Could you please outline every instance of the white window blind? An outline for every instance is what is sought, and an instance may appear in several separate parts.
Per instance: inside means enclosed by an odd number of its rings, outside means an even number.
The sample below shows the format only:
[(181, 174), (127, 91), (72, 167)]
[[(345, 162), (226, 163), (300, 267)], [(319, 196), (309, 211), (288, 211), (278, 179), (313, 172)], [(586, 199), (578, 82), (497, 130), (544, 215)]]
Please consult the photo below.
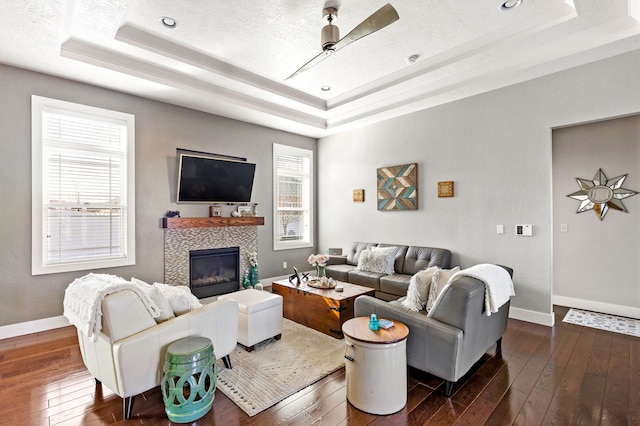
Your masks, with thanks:
[[(39, 159), (41, 166), (40, 180), (34, 180), (34, 246), (33, 273), (44, 273), (127, 265), (134, 263), (133, 204), (133, 185), (129, 183), (133, 176), (132, 157), (133, 117), (129, 115), (82, 106), (44, 98), (34, 97), (34, 133), (37, 124), (39, 137), (34, 136), (34, 170)], [(36, 235), (39, 239), (39, 245), (35, 242)], [(36, 201), (36, 193), (41, 194)]]
[(274, 250), (312, 246), (312, 224), (313, 176), (313, 151), (303, 149), (274, 144)]

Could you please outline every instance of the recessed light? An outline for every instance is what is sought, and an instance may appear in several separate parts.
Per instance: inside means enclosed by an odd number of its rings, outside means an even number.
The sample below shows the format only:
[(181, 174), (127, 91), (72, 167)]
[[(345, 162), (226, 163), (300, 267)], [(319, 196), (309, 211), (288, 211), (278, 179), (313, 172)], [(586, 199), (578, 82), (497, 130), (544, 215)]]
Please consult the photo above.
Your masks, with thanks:
[(514, 9), (519, 6), (522, 2), (522, 0), (507, 0), (500, 6), (500, 10), (505, 11), (509, 11)]
[(177, 21), (174, 19), (170, 17), (165, 17), (160, 17), (159, 19), (160, 21), (165, 27), (173, 29), (174, 28), (177, 26)]
[(417, 53), (406, 58), (406, 62), (410, 64), (414, 64), (418, 60), (419, 56)]
[(326, 92), (331, 90), (331, 87), (327, 85), (323, 85), (325, 86), (321, 86), (321, 90)]

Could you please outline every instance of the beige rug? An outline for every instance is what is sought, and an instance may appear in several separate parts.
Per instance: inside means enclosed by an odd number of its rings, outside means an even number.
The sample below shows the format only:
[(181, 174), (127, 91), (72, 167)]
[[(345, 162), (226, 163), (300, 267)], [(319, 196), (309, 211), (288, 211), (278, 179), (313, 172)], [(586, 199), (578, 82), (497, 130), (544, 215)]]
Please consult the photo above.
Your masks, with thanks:
[(248, 352), (240, 345), (230, 354), (232, 369), (226, 369), (220, 360), (217, 365), (218, 371), (217, 388), (221, 391), (250, 416), (257, 414), (289, 396), (308, 386), (344, 366), (344, 340), (335, 339), (309, 328), (284, 319), (282, 336), (281, 340), (270, 339), (257, 345), (253, 352)]

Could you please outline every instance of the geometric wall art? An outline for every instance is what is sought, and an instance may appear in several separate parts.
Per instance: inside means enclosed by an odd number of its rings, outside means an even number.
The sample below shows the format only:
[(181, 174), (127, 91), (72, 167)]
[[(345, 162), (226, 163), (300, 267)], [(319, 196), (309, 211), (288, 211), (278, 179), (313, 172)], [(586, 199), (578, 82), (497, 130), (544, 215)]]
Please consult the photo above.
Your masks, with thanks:
[(621, 211), (626, 213), (627, 210), (622, 200), (638, 194), (638, 192), (633, 190), (622, 188), (623, 183), (628, 174), (609, 179), (600, 168), (592, 180), (580, 178), (576, 178), (580, 190), (566, 196), (581, 202), (576, 213), (581, 213), (586, 211), (593, 210), (597, 217), (602, 221), (610, 209)]
[(416, 210), (418, 207), (418, 167), (416, 163), (378, 168), (377, 171), (377, 209), (381, 211), (402, 210)]

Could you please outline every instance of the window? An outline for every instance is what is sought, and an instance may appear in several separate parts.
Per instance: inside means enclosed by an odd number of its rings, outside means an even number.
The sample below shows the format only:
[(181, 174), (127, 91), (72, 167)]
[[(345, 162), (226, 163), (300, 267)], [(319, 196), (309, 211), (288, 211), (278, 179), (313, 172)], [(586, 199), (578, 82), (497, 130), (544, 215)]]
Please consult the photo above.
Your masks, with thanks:
[(313, 152), (309, 150), (282, 145), (274, 144), (273, 162), (274, 182), (274, 250), (308, 247), (313, 247), (312, 225), (313, 221)]
[(122, 266), (135, 264), (134, 133), (134, 115), (95, 108), (32, 95), (32, 275)]

